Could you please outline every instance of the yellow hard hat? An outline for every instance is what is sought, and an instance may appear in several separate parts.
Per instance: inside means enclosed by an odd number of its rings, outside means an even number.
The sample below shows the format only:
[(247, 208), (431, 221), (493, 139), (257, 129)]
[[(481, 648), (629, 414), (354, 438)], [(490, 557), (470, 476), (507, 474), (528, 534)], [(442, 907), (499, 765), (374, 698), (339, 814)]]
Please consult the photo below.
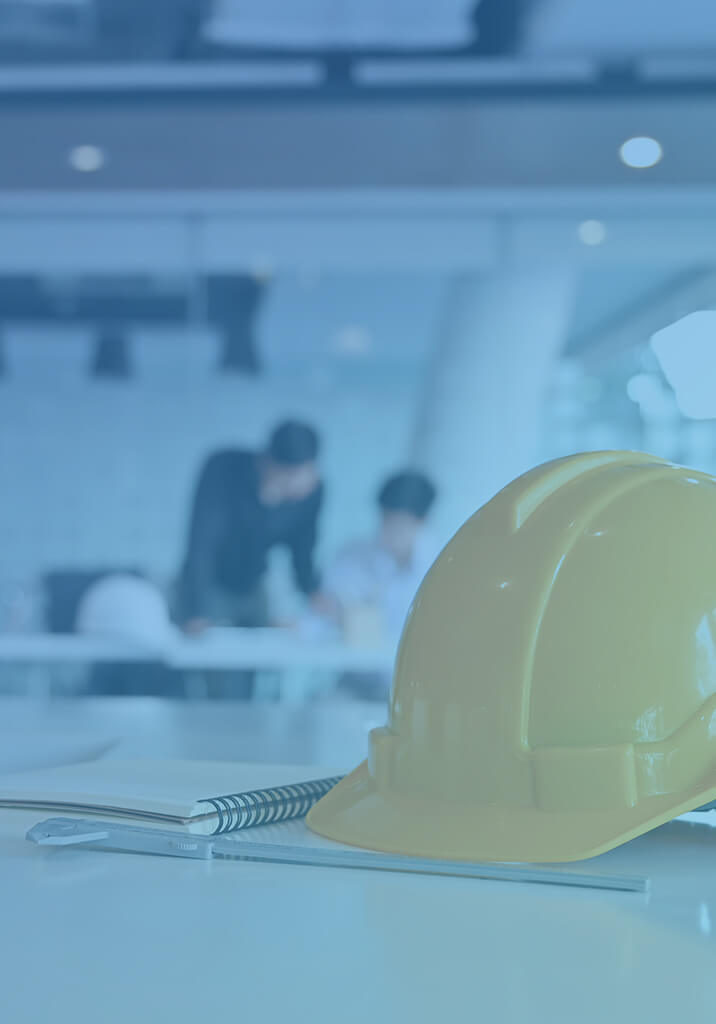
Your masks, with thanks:
[(566, 861), (597, 855), (716, 798), (716, 478), (636, 452), (603, 452), (568, 457), (540, 466), (511, 483), (472, 517), (443, 550), (418, 591), (403, 632), (394, 677), (388, 726), (371, 732), (369, 758), (312, 808), (307, 824), (317, 832), (345, 843), (399, 853), (456, 859), (516, 861)]

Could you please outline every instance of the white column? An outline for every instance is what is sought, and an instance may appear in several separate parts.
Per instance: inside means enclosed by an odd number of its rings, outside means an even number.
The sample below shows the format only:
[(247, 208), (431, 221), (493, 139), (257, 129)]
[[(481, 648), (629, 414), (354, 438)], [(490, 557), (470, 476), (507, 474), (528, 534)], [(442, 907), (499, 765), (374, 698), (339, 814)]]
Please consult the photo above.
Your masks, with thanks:
[(574, 272), (564, 266), (548, 266), (541, 269), (507, 269), (477, 277), (470, 275), (455, 280), (449, 296), (445, 319), (436, 339), (436, 348), (416, 426), (412, 459), (432, 476), (440, 490), (440, 502), (436, 512), (436, 525), (444, 537), (450, 535), (464, 520), (508, 482), (539, 460), (540, 434), (546, 389), (551, 371), (564, 343), (573, 296)]

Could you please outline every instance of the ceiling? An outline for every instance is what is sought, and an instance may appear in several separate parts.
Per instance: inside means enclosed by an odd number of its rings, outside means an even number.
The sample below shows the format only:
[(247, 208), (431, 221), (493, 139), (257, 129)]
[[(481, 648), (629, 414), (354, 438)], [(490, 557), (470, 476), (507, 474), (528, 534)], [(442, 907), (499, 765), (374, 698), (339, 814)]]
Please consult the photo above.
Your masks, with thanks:
[(503, 52), (514, 45), (523, 13), (531, 0), (441, 0), (440, 5), (426, 0), (344, 0), (340, 3), (314, 0), (154, 0), (149, 5), (142, 0), (2, 0), (0, 7), (0, 41), (21, 58), (65, 53), (77, 57), (100, 54), (106, 57), (140, 57), (187, 58), (216, 49), (296, 51), (444, 50), (470, 49), (476, 52)]
[[(709, 185), (716, 180), (716, 59), (716, 4), (711, 0), (685, 0), (681, 7), (645, 0), (440, 0), (193, 0), (0, 0), (0, 130), (3, 139), (0, 190), (215, 189), (423, 188)], [(666, 159), (645, 176), (624, 168), (614, 156), (621, 142), (633, 134), (651, 134), (662, 140)], [(72, 147), (91, 143), (107, 156), (100, 172), (79, 178), (66, 159)]]
[(602, 333), (607, 331), (616, 323), (631, 316), (671, 288), (672, 284), (681, 280), (686, 272), (683, 265), (677, 265), (670, 268), (658, 268), (643, 266), (616, 269), (592, 269), (580, 275), (577, 284), (568, 331), (568, 342), (564, 354), (579, 357)]
[[(31, 0), (0, 0), (0, 132), (3, 139), (0, 192), (63, 195), (198, 193), (218, 195), (258, 189), (276, 194), (295, 189), (308, 196), (354, 190), (532, 190), (558, 196), (570, 189), (622, 190), (643, 198), (650, 190), (711, 188), (716, 180), (716, 4), (711, 0), (684, 0), (680, 6), (646, 0), (328, 0)], [(411, 278), (394, 279), (377, 301), (378, 283), (334, 280), (316, 287), (301, 345), (312, 344), (350, 362), (362, 345), (402, 344), (420, 350), (440, 299), (439, 284), (416, 290)], [(668, 282), (670, 270), (634, 267), (584, 272), (570, 333), (575, 347), (602, 328), (605, 309), (616, 314)], [(265, 315), (267, 359), (275, 339), (292, 337), (293, 316), (307, 286), (297, 280), (278, 283)], [(664, 145), (664, 160), (646, 173), (626, 169), (615, 156), (620, 143), (632, 134), (654, 134)], [(89, 143), (103, 150), (104, 163), (96, 173), (78, 175), (67, 160), (72, 147)], [(390, 309), (399, 309), (413, 317), (397, 324)], [(275, 355), (279, 363), (290, 362), (290, 348)], [(375, 324), (359, 313), (370, 305)]]
[(679, 4), (652, 0), (542, 0), (531, 8), (523, 43), (523, 51), (535, 54), (553, 54), (557, 53), (586, 54), (614, 58), (683, 52), (693, 54), (716, 50), (716, 6), (712, 0), (683, 0)]
[(716, 48), (716, 9), (710, 0), (686, 0), (679, 6), (647, 0), (600, 0), (440, 0), (282, 0), (118, 0), (0, 0), (0, 46), (4, 57), (20, 61), (144, 59), (183, 60), (234, 53), (352, 55), (371, 53), (470, 55), (589, 55), (608, 61), (662, 53), (703, 53)]
[(328, 274), (277, 277), (270, 285), (265, 306), (258, 325), (266, 371), (292, 374), (316, 371), (355, 375), (367, 368), (375, 376), (375, 363), (403, 374), (421, 369), (431, 353), (448, 293), (448, 282), (442, 275), (409, 273), (355, 273), (350, 275)]
[[(345, 47), (358, 48), (388, 47), (408, 50), (416, 48), (463, 47), (471, 45), (478, 35), (473, 16), (481, 5), (473, 0), (441, 0), (440, 5), (431, 0), (361, 0), (354, 2), (330, 3), (321, 0), (217, 0), (208, 12), (201, 30), (203, 39), (224, 45), (278, 47), (290, 49)], [(502, 0), (509, 7), (509, 0)]]
[[(287, 377), (298, 384), (326, 390), (341, 382), (369, 380), (372, 387), (383, 384), (389, 389), (414, 387), (434, 353), (435, 340), (442, 335), (452, 293), (450, 276), (417, 272), (381, 272), (323, 273), (283, 274), (266, 280), (266, 292), (255, 326), (262, 372), (271, 377)], [(617, 321), (629, 317), (683, 276), (683, 268), (660, 269), (637, 267), (620, 271), (587, 269), (578, 276), (563, 354), (579, 359), (590, 344)], [(123, 310), (123, 323), (131, 335), (142, 373), (169, 373), (177, 362), (193, 367), (195, 372), (214, 373), (218, 364), (217, 325), (181, 306), (157, 322), (134, 308)], [(33, 350), (22, 355), (23, 373), (47, 363), (49, 347), (61, 343), (63, 351), (74, 337), (82, 350), (77, 359), (87, 362), (86, 347), (101, 316), (95, 318), (79, 315), (75, 322), (49, 323), (10, 318), (9, 334)], [(190, 282), (176, 277), (164, 283), (178, 291)]]
[[(347, 378), (357, 381), (366, 373), (375, 387), (377, 372), (389, 387), (411, 386), (413, 374), (419, 374), (433, 355), (435, 340), (442, 335), (451, 294), (450, 279), (442, 275), (413, 273), (373, 274), (369, 273), (331, 274), (308, 276), (290, 275), (273, 279), (257, 326), (264, 370), (271, 375), (284, 374), (321, 386)], [(617, 323), (631, 319), (689, 274), (681, 265), (669, 268), (587, 269), (578, 276), (562, 354), (577, 359)], [(635, 334), (634, 346), (646, 340)]]
[[(28, 106), (0, 105), (0, 131), (3, 141), (3, 159), (0, 165), (0, 190), (104, 190), (230, 189), (466, 188), (487, 187), (621, 186), (642, 189), (665, 185), (712, 186), (716, 178), (715, 97), (595, 101), (582, 106), (563, 100), (506, 103), (472, 100), (448, 106), (432, 101), (416, 105), (403, 101), (380, 104), (323, 105), (309, 108), (277, 103), (267, 107), (213, 100), (186, 104), (157, 101), (100, 103), (94, 99), (66, 105), (54, 100)], [(665, 154), (662, 163), (644, 173), (624, 167), (616, 155), (622, 140), (638, 133), (660, 138)], [(72, 147), (87, 143), (100, 147), (107, 159), (98, 173), (78, 175), (67, 160)]]

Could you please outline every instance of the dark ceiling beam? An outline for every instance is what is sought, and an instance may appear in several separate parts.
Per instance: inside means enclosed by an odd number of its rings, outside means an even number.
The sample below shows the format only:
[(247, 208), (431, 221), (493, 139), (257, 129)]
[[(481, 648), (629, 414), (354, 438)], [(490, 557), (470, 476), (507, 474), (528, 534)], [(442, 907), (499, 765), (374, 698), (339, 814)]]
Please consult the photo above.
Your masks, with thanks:
[[(172, 290), (153, 289), (151, 278), (137, 276), (123, 280), (111, 275), (80, 279), (60, 289), (54, 289), (38, 276), (4, 276), (0, 277), (0, 314), (3, 323), (100, 324), (93, 351), (90, 369), (93, 376), (116, 377), (131, 377), (131, 356), (127, 328), (134, 323), (184, 325), (192, 323), (191, 298), (180, 279)], [(219, 368), (226, 372), (259, 373), (260, 359), (256, 334), (256, 321), (266, 289), (264, 282), (249, 274), (218, 275), (202, 278), (199, 282), (205, 301), (205, 322), (214, 327), (222, 338)], [(4, 368), (2, 339), (0, 331), (0, 377)]]
[(127, 379), (132, 376), (132, 365), (130, 351), (130, 343), (125, 329), (118, 325), (106, 325), (101, 327), (96, 337), (90, 363), (90, 372), (92, 376), (100, 378)]
[[(475, 0), (472, 17), (475, 32), (471, 43), (458, 47), (393, 48), (246, 46), (206, 44), (201, 29), (211, 10), (212, 0), (93, 0), (94, 17), (77, 26), (77, 45), (55, 46), (32, 55), (16, 40), (0, 38), (0, 105), (104, 103), (117, 99), (142, 103), (149, 97), (171, 104), (229, 103), (233, 104), (294, 103), (417, 101), (506, 100), (569, 98), (578, 101), (606, 98), (716, 94), (716, 77), (686, 70), (681, 77), (640, 75), (638, 65), (628, 60), (614, 64), (584, 61), (582, 71), (575, 74), (563, 63), (518, 60), (527, 21), (540, 0)], [(407, 70), (408, 76), (380, 78), (380, 68), (389, 65)], [(442, 62), (443, 71), (421, 74), (420, 63)], [(361, 71), (372, 63), (371, 82)], [(459, 75), (452, 74), (460, 61)]]
[[(149, 69), (146, 64), (109, 65), (105, 71), (94, 69), (88, 78), (83, 67), (33, 68), (33, 74), (0, 67), (0, 109), (99, 107), (117, 103), (127, 107), (157, 102), (168, 108), (246, 108), (279, 105), (318, 107), (352, 102), (366, 107), (390, 102), (423, 103), (434, 101), (457, 104), (470, 101), (509, 102), (567, 100), (577, 103), (606, 100), (711, 97), (716, 95), (716, 62), (713, 75), (655, 76), (642, 76), (637, 64), (599, 65), (587, 61), (567, 64), (511, 61), (486, 57), (461, 58), (462, 75), (454, 76), (455, 65), (446, 60), (427, 72), (421, 71), (417, 55), (407, 59), (403, 53), (398, 61), (383, 58), (367, 61), (333, 55), (323, 73), (309, 74), (311, 61), (287, 60), (278, 68), (254, 57), (235, 66), (241, 71), (233, 78), (230, 64), (164, 65)], [(392, 71), (382, 80), (380, 72), (383, 61)], [(409, 73), (404, 77), (393, 75), (395, 67)], [(370, 64), (370, 80), (360, 72)]]
[[(187, 66), (186, 83), (174, 81), (129, 89), (100, 81), (92, 89), (96, 103), (106, 102), (121, 92), (141, 102), (148, 96), (184, 103), (204, 100), (257, 103), (288, 100), (295, 102), (416, 100), (509, 99), (567, 97), (577, 100), (612, 97), (712, 95), (716, 92), (716, 75), (690, 74), (687, 65), (681, 76), (642, 77), (635, 61), (604, 62), (579, 80), (557, 75), (542, 76), (533, 60), (506, 77), (500, 68), (491, 80), (489, 60), (517, 58), (530, 14), (543, 0), (474, 0), (472, 41), (462, 46), (405, 48), (323, 48), (209, 44), (203, 40), (203, 27), (215, 0), (93, 0), (66, 21), (39, 6), (29, 13), (25, 40), (20, 29), (0, 35), (0, 70), (28, 64), (41, 78), (44, 62), (68, 70), (109, 62), (112, 71), (125, 62), (127, 74), (142, 77), (148, 61), (172, 71)], [(474, 59), (481, 73), (474, 78), (432, 77), (365, 85), (359, 73), (362, 61), (399, 61), (409, 68), (412, 62), (443, 58), (447, 61)], [(253, 69), (268, 61), (284, 65), (314, 62), (320, 73), (309, 83), (283, 79), (228, 83), (211, 88), (191, 80), (202, 75), (201, 58), (207, 59), (210, 68), (215, 57), (224, 57), (226, 67)], [(55, 84), (44, 88), (21, 81), (0, 86), (0, 103), (73, 102), (82, 90)], [(539, 71), (530, 75), (530, 64)]]
[(188, 57), (199, 49), (202, 25), (210, 9), (211, 0), (93, 0), (85, 6), (61, 8), (28, 7), (23, 22), (12, 26), (0, 24), (0, 57), (4, 63), (18, 63), (52, 61), (94, 62), (108, 60), (174, 60)]
[(475, 7), (473, 15), (473, 23), (475, 27), (475, 40), (469, 51), (480, 55), (499, 56), (514, 55), (519, 49), (522, 39), (527, 15), (536, 0), (479, 0)]
[(99, 56), (127, 59), (180, 59), (191, 55), (199, 46), (202, 24), (210, 9), (210, 0), (94, 0), (96, 15), (96, 45)]
[[(670, 185), (713, 187), (716, 177), (716, 151), (710, 143), (716, 116), (716, 97), (697, 104), (686, 98), (666, 104), (649, 101), (587, 103), (557, 102), (422, 104), (399, 103), (309, 106), (275, 105), (267, 117), (262, 109), (238, 104), (168, 105), (157, 100), (59, 108), (51, 103), (33, 110), (0, 108), (0, 137), (4, 143), (0, 165), (0, 190), (58, 190), (87, 197), (93, 194), (142, 190), (288, 190), (389, 188), (568, 187), (616, 186), (633, 189), (635, 195)], [(647, 172), (635, 172), (618, 160), (618, 146), (636, 130), (655, 135), (663, 145), (666, 158)], [(79, 175), (68, 161), (69, 147), (88, 141), (105, 151), (107, 160), (98, 173)], [(250, 245), (258, 259), (264, 248), (258, 236)], [(311, 237), (305, 240), (310, 263)]]
[(223, 330), (223, 343), (218, 366), (224, 372), (259, 373), (260, 365), (256, 334), (256, 321), (264, 291), (264, 285), (256, 277), (249, 275), (214, 275), (206, 281), (206, 296), (207, 318), (210, 322), (221, 323)]

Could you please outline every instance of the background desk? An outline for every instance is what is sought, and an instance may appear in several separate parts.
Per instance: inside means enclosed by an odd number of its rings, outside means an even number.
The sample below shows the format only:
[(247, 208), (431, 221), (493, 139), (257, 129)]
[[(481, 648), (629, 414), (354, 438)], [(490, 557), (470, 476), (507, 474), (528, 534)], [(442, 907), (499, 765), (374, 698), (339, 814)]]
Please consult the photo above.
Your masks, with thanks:
[[(39, 815), (7, 811), (0, 813), (0, 887), (3, 893), (0, 950), (0, 1005), (7, 1024), (144, 1024), (251, 1019), (271, 1024), (295, 1020), (321, 1024), (380, 1024), (478, 1021), (493, 1024), (675, 1024), (712, 1024), (716, 1010), (716, 949), (712, 927), (716, 922), (716, 829), (677, 822), (610, 855), (621, 871), (651, 875), (652, 895), (560, 890), (552, 887), (261, 864), (210, 863), (76, 850), (47, 851), (30, 846), (22, 836)], [(114, 751), (151, 756), (256, 756), (265, 761), (313, 761), (337, 769), (351, 767), (364, 748), (365, 731), (384, 717), (380, 707), (296, 708), (109, 699), (47, 702), (0, 701), (0, 749), (28, 758), (42, 737), (99, 745), (119, 739)]]
[[(252, 670), (277, 673), (281, 680), (288, 673), (316, 673), (371, 672), (390, 673), (394, 655), (392, 649), (367, 649), (351, 647), (342, 643), (304, 639), (288, 630), (220, 628), (195, 637), (177, 636), (173, 641), (157, 649), (109, 639), (50, 633), (0, 634), (0, 665), (21, 665), (27, 667), (27, 691), (36, 696), (47, 695), (51, 691), (52, 675), (58, 666), (157, 661), (183, 673), (189, 681), (189, 692), (200, 690), (196, 685), (197, 678), (206, 672)], [(302, 696), (302, 692), (292, 693), (289, 687), (278, 685), (279, 696)]]

